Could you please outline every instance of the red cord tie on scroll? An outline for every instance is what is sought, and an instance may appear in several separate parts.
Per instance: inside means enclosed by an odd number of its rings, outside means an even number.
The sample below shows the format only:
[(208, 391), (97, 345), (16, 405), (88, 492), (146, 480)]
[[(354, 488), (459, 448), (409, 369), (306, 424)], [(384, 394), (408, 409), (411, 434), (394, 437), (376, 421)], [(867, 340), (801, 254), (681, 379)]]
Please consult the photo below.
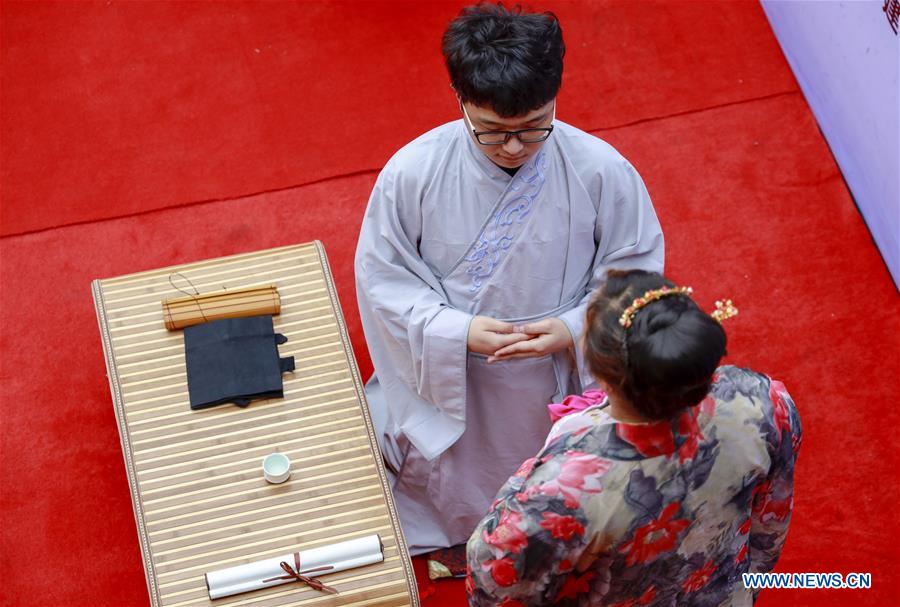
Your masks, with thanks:
[[(263, 583), (278, 580), (294, 580), (307, 585), (316, 590), (338, 595), (338, 590), (324, 584), (315, 578), (309, 577), (300, 573), (301, 569), (300, 558), (299, 552), (294, 552), (294, 567), (284, 561), (280, 562), (280, 565), (287, 575), (264, 579)], [(331, 565), (314, 568), (303, 573), (311, 573), (325, 571), (333, 569)]]

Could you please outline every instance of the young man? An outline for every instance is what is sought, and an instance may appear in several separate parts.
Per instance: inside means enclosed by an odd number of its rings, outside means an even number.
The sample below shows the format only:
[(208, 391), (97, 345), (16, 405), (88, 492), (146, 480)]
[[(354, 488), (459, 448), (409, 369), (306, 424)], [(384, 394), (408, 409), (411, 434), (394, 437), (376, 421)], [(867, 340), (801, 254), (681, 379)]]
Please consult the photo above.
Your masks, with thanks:
[(407, 542), (413, 555), (465, 542), (498, 490), (517, 465), (540, 449), (550, 425), (546, 404), (589, 386), (579, 348), (573, 347), (581, 333), (587, 302), (610, 268), (663, 270), (663, 237), (643, 181), (631, 165), (605, 142), (555, 119), (564, 50), (560, 25), (553, 14), (523, 14), (500, 6), (480, 5), (464, 9), (444, 34), (443, 50), (462, 118), (432, 130), (401, 149), (384, 167), (369, 201), (356, 254), (357, 295), (364, 331), (376, 372), (365, 388), (386, 463), (395, 474), (394, 492)]

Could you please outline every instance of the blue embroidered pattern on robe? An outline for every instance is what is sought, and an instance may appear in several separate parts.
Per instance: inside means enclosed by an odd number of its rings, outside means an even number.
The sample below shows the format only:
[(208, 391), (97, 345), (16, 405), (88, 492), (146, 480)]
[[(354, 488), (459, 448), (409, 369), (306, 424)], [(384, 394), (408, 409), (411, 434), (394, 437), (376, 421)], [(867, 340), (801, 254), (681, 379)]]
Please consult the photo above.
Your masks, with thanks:
[[(469, 291), (474, 292), (480, 289), (485, 279), (491, 276), (499, 265), (505, 253), (511, 246), (532, 209), (545, 183), (546, 153), (542, 151), (537, 154), (534, 162), (527, 168), (523, 167), (514, 177), (509, 186), (509, 191), (518, 193), (499, 208), (491, 218), (479, 237), (478, 242), (465, 259), (469, 264), (466, 273), (473, 278)], [(522, 176), (527, 170), (528, 176)]]

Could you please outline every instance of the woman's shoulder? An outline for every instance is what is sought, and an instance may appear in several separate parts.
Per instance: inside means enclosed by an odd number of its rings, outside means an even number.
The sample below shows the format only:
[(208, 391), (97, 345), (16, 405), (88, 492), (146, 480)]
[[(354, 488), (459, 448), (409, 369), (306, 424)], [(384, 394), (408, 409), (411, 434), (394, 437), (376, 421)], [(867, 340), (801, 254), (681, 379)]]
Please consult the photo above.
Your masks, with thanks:
[(770, 378), (766, 375), (745, 367), (737, 367), (733, 365), (723, 365), (717, 369), (713, 377), (711, 392), (714, 396), (724, 392), (740, 392), (744, 394), (751, 394), (759, 391), (765, 386)]
[[(782, 382), (769, 376), (750, 369), (731, 366), (724, 366), (717, 369), (710, 395), (716, 400), (716, 411), (728, 411), (731, 416), (754, 418), (776, 431), (779, 436), (782, 430), (790, 430), (798, 440), (801, 432), (799, 415), (792, 397)], [(741, 416), (738, 411), (744, 411), (745, 415)]]
[(773, 383), (781, 383), (764, 374), (751, 369), (729, 365), (725, 365), (718, 368), (714, 375), (711, 390), (712, 396), (718, 400), (731, 401), (738, 395), (750, 398), (768, 398)]

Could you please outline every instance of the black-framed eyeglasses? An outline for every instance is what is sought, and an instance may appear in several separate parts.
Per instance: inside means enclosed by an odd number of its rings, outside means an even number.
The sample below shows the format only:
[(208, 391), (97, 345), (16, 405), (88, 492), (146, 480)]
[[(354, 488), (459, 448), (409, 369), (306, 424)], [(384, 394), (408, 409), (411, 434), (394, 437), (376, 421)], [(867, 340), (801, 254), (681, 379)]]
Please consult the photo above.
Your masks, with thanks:
[[(474, 127), (463, 103), (459, 103), (462, 109), (467, 123), (479, 144), (486, 145), (503, 145), (507, 143), (511, 137), (516, 136), (522, 144), (536, 143), (544, 141), (549, 137), (555, 127), (551, 124), (549, 127), (539, 128), (532, 128), (513, 131), (477, 131)], [(555, 112), (556, 106), (554, 102), (553, 114), (551, 121), (555, 120)]]

